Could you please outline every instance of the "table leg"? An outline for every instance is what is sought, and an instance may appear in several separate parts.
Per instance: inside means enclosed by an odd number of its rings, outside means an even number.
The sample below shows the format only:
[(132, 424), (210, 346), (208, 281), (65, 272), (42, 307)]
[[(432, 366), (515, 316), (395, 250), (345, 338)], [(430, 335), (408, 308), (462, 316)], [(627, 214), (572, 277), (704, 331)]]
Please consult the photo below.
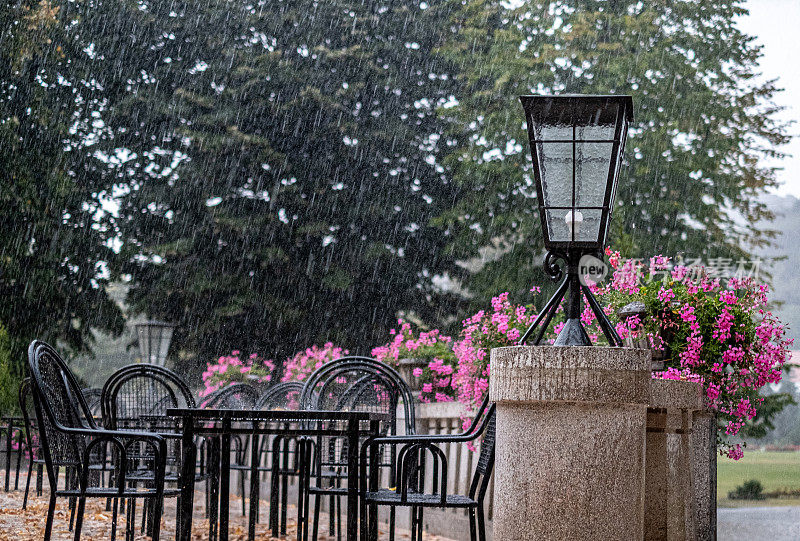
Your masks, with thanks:
[(13, 421), (10, 419), (8, 419), (7, 434), (6, 449), (5, 488), (5, 492), (9, 492), (11, 462)]
[(230, 479), (231, 430), (230, 420), (227, 419), (223, 421), (223, 429), (221, 438), (220, 497), (220, 507), (219, 538), (220, 541), (228, 541), (229, 511)]
[(348, 479), (347, 500), (347, 532), (346, 539), (349, 541), (357, 541), (358, 535), (358, 521), (359, 489), (358, 485), (359, 479), (358, 471), (359, 465), (359, 421), (351, 418), (348, 422), (347, 434), (348, 442), (348, 471), (347, 475)]
[(179, 527), (177, 536), (178, 541), (190, 541), (192, 525), (193, 505), (196, 459), (196, 446), (194, 440), (194, 419), (190, 416), (183, 418), (182, 453), (180, 488), (181, 491), (179, 505)]
[(279, 489), (280, 451), (284, 438), (278, 435), (273, 439), (272, 446), (271, 483), (270, 497), (269, 524), (273, 537), (279, 537), (279, 524), (278, 503), (280, 499)]
[(209, 458), (208, 458), (210, 482), (209, 499), (209, 541), (215, 541), (218, 539), (219, 529), (219, 500), (220, 478), (220, 438), (215, 436), (210, 440), (209, 447)]
[(253, 432), (251, 438), (251, 454), (250, 477), (250, 496), (248, 524), (248, 541), (254, 541), (255, 537), (255, 524), (258, 519), (260, 494), (260, 483), (258, 467), (259, 463), (260, 440), (257, 431), (257, 424), (254, 420)]

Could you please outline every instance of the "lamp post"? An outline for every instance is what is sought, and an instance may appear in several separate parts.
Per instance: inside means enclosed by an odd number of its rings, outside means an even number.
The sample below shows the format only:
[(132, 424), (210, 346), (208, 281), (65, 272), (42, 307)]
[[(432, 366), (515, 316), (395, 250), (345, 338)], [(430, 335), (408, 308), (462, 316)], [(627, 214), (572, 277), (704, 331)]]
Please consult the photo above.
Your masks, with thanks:
[(135, 325), (137, 333), (140, 353), (143, 362), (160, 366), (164, 366), (169, 348), (176, 325), (161, 321), (149, 320)]
[[(589, 288), (581, 279), (590, 269), (584, 268), (597, 258), (602, 263), (603, 249), (609, 226), (628, 126), (632, 119), (633, 104), (630, 96), (563, 95), (559, 96), (520, 96), (525, 112), (545, 248), (547, 252), (544, 263), (545, 272), (555, 280), (563, 280), (556, 292), (521, 338), (520, 345), (538, 328), (535, 344), (539, 343), (565, 295), (569, 293), (565, 308), (566, 321), (554, 344), (561, 346), (592, 345), (580, 321), (581, 297), (585, 297), (597, 317), (604, 334), (612, 346), (622, 346), (621, 340)], [(558, 260), (566, 263), (566, 278), (563, 269)]]

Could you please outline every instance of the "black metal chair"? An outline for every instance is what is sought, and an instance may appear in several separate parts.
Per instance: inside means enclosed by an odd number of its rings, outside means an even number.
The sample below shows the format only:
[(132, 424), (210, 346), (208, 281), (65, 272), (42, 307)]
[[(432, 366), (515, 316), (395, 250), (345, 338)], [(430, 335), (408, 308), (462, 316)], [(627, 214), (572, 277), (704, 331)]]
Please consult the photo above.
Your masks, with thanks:
[[(257, 388), (246, 383), (237, 382), (218, 390), (208, 396), (198, 405), (203, 409), (254, 409), (260, 393)], [(206, 481), (206, 508), (210, 519), (212, 537), (216, 535), (219, 499), (220, 477), (220, 443), (219, 438), (208, 438), (199, 449), (206, 454), (209, 469)], [(247, 438), (235, 433), (231, 438), (231, 464), (242, 463), (244, 460)]]
[[(166, 439), (168, 451), (166, 461), (165, 483), (176, 483), (178, 479), (180, 452), (180, 432), (173, 419), (166, 416), (166, 409), (174, 407), (197, 407), (194, 398), (188, 386), (179, 375), (161, 366), (144, 363), (137, 363), (123, 367), (110, 376), (101, 390), (98, 415), (102, 417), (105, 427), (110, 430), (145, 430), (157, 433)], [(152, 471), (143, 471), (129, 471), (127, 477), (129, 483), (152, 484)], [(135, 503), (130, 501), (127, 509), (129, 522), (133, 523), (135, 516)], [(144, 530), (148, 514), (151, 510), (145, 507), (142, 516), (142, 529)], [(112, 515), (116, 521), (118, 509), (115, 501)]]
[(288, 382), (280, 382), (270, 387), (256, 402), (255, 408), (259, 410), (297, 410), (299, 407), (299, 402), (304, 386), (302, 382), (290, 381)]
[(96, 421), (102, 422), (102, 389), (98, 388), (84, 388), (82, 392), (90, 411), (94, 416)]
[[(411, 507), (411, 541), (422, 541), (423, 508), (460, 508), (468, 510), (470, 523), (470, 541), (486, 540), (484, 502), (494, 465), (496, 436), (495, 405), (489, 403), (487, 397), (471, 425), (464, 433), (456, 435), (425, 435), (380, 437), (369, 440), (362, 446), (362, 468), (366, 469), (367, 454), (371, 446), (382, 445), (401, 446), (398, 455), (396, 478), (400, 485), (393, 489), (378, 489), (375, 466), (369, 477), (362, 469), (361, 490), (363, 495), (362, 512), (367, 513), (366, 527), (362, 530), (362, 539), (377, 541), (377, 506)], [(447, 494), (448, 469), (447, 456), (436, 444), (449, 443), (463, 443), (473, 441), (483, 436), (476, 468), (467, 494)], [(429, 482), (430, 490), (426, 492), (426, 470), (429, 463), (433, 471)], [(395, 538), (390, 524), (390, 541)]]
[[(40, 430), (41, 446), (50, 485), (50, 498), (44, 537), (45, 541), (50, 540), (57, 497), (78, 497), (78, 502), (74, 538), (80, 539), (86, 497), (117, 498), (145, 498), (153, 502), (148, 531), (154, 541), (158, 541), (164, 496), (178, 493), (166, 491), (164, 485), (167, 446), (164, 438), (152, 432), (109, 430), (99, 428), (96, 423), (73, 375), (65, 363), (53, 348), (41, 341), (32, 341), (28, 351), (28, 363), (33, 384), (33, 398), (37, 421)], [(98, 462), (98, 453), (105, 444), (114, 449), (116, 459), (115, 487), (98, 487), (90, 485), (90, 468)], [(152, 486), (128, 488), (126, 476), (134, 461), (138, 470), (148, 466), (152, 472)], [(58, 487), (60, 467), (71, 467), (77, 470), (78, 487), (74, 488), (67, 487), (62, 489)], [(139, 445), (149, 449), (148, 458), (141, 460), (137, 454)], [(112, 540), (116, 533), (116, 522), (112, 522)]]
[[(246, 472), (250, 471), (251, 479), (263, 473), (273, 473), (271, 455), (279, 454), (279, 469), (276, 475), (280, 476), (282, 484), (280, 503), (285, 533), (286, 520), (288, 477), (299, 473), (295, 450), (296, 438), (273, 437), (260, 437), (256, 465), (249, 464), (247, 458), (253, 454), (247, 452), (252, 440), (248, 437), (232, 441), (234, 446), (230, 469), (240, 471), (240, 487), (242, 502), (242, 515), (246, 515), (245, 492)], [(303, 387), (303, 383), (291, 381), (274, 384), (256, 401), (254, 409), (263, 411), (276, 410), (297, 410), (299, 406), (299, 400)], [(260, 491), (257, 487), (255, 492), (250, 492), (260, 498)], [(259, 516), (250, 517), (251, 521), (259, 521)], [(278, 505), (278, 501), (273, 501), (271, 505)]]
[(256, 387), (245, 383), (234, 383), (218, 390), (206, 397), (204, 401), (200, 403), (200, 407), (206, 409), (253, 409), (259, 398), (259, 393)]
[(31, 480), (34, 463), (36, 466), (37, 479), (36, 490), (36, 495), (40, 496), (42, 493), (44, 462), (42, 455), (38, 430), (35, 420), (35, 414), (32, 396), (32, 383), (31, 378), (27, 377), (23, 381), (20, 386), (19, 393), (19, 403), (24, 422), (25, 439), (28, 457), (28, 465), (27, 476), (22, 508), (26, 509), (28, 500)]
[[(402, 403), (404, 414), (404, 434), (415, 434), (415, 419), (414, 400), (408, 385), (394, 369), (384, 363), (368, 357), (349, 356), (337, 359), (323, 366), (310, 375), (304, 386), (300, 401), (300, 409), (343, 411), (367, 411), (390, 414), (390, 420), (382, 428), (383, 435), (397, 435), (397, 408)], [(319, 437), (309, 449), (313, 449), (313, 461), (310, 478), (301, 481), (298, 527), (302, 527), (302, 538), (308, 539), (309, 496), (314, 494), (314, 521), (311, 538), (318, 539), (320, 500), (322, 496), (329, 496), (329, 533), (341, 539), (341, 497), (346, 495), (348, 489), (343, 485), (347, 476), (348, 452), (359, 453), (358, 449), (348, 450), (342, 438)], [(394, 446), (390, 445), (383, 450), (380, 467), (388, 468), (390, 479), (394, 480), (395, 464)], [(391, 510), (391, 525), (394, 526), (394, 511)]]

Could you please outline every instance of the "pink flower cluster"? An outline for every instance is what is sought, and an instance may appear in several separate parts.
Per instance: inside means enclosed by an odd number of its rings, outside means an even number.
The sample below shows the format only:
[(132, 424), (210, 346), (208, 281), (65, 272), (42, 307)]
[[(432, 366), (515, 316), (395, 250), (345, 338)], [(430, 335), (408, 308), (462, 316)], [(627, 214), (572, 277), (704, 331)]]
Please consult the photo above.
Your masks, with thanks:
[(271, 380), (272, 372), (275, 367), (274, 361), (260, 359), (257, 353), (253, 353), (243, 360), (240, 351), (235, 350), (229, 355), (220, 357), (215, 364), (207, 363), (207, 369), (201, 374), (204, 387), (199, 393), (199, 397), (203, 398), (235, 382), (254, 382), (265, 383)]
[(453, 377), (453, 386), (461, 403), (473, 407), (479, 405), (488, 389), (490, 368), (489, 363), (489, 355), (491, 348), (516, 345), (524, 332), (536, 316), (531, 307), (510, 304), (508, 292), (495, 296), (491, 301), (491, 313), (482, 310), (463, 321), (461, 337), (452, 347), (458, 362), (457, 370)]
[(315, 345), (296, 354), (284, 363), (283, 372), (281, 379), (282, 382), (291, 381), (302, 381), (306, 379), (308, 375), (328, 362), (347, 355), (348, 351), (334, 345), (330, 342), (326, 342), (322, 347)]
[[(670, 268), (670, 260), (661, 256), (651, 259), (649, 276), (644, 274), (641, 265), (616, 260), (614, 275), (609, 286), (600, 292), (608, 304), (618, 308), (633, 300), (641, 300), (649, 310), (643, 321), (617, 326), (619, 334), (646, 333), (653, 345), (658, 345), (668, 354), (667, 369), (653, 377), (700, 381), (704, 386), (708, 406), (718, 411), (726, 423), (725, 436), (736, 436), (749, 420), (754, 418), (761, 400), (757, 395), (759, 390), (768, 383), (778, 383), (781, 378), (781, 368), (787, 358), (792, 341), (786, 338), (784, 327), (767, 308), (767, 287), (749, 278), (733, 278), (724, 285), (701, 270), (690, 273), (685, 267)], [(742, 446), (725, 443), (723, 436), (721, 453), (735, 459), (742, 458)]]
[(455, 394), (452, 384), (452, 376), (456, 370), (457, 360), (452, 351), (452, 338), (441, 333), (438, 329), (416, 332), (410, 322), (398, 319), (399, 329), (391, 329), (392, 342), (375, 348), (371, 351), (375, 358), (397, 368), (401, 359), (410, 358), (426, 361), (426, 365), (414, 368), (411, 375), (421, 383), (420, 401), (424, 403), (433, 402), (449, 402), (454, 400)]

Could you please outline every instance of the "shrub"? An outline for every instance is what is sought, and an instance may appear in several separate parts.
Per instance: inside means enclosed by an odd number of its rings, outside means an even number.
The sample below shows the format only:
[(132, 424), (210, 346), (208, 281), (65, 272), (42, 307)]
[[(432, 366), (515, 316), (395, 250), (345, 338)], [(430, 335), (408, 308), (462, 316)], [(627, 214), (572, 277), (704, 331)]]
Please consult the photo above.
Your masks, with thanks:
[(449, 402), (455, 399), (456, 391), (453, 385), (453, 376), (457, 369), (457, 360), (452, 348), (452, 338), (443, 334), (437, 329), (429, 331), (415, 331), (410, 323), (399, 318), (398, 323), (401, 329), (391, 329), (392, 341), (387, 344), (373, 348), (372, 353), (376, 359), (396, 368), (401, 359), (412, 358), (426, 362), (423, 366), (415, 368), (411, 376), (418, 380), (421, 390), (419, 398), (422, 403), (437, 402)]
[(749, 480), (742, 485), (738, 486), (732, 491), (728, 493), (729, 499), (736, 500), (760, 500), (766, 498), (763, 494), (763, 485), (757, 480)]
[(669, 259), (660, 256), (651, 259), (649, 269), (631, 260), (620, 264), (619, 253), (610, 253), (610, 259), (615, 269), (610, 285), (598, 291), (611, 308), (616, 309), (634, 300), (643, 302), (647, 311), (640, 324), (634, 327), (620, 323), (617, 328), (620, 335), (645, 333), (653, 349), (663, 350), (666, 354), (665, 371), (653, 376), (668, 379), (687, 379), (701, 382), (705, 390), (707, 406), (719, 412), (726, 429), (720, 433), (720, 452), (734, 459), (740, 459), (743, 453), (741, 445), (727, 442), (758, 414), (756, 408), (763, 400), (757, 393), (764, 385), (781, 381), (783, 363), (787, 360), (792, 341), (786, 338), (784, 325), (768, 310), (768, 285), (758, 283), (752, 278), (732, 278), (725, 283), (711, 276), (701, 267), (672, 266)]

